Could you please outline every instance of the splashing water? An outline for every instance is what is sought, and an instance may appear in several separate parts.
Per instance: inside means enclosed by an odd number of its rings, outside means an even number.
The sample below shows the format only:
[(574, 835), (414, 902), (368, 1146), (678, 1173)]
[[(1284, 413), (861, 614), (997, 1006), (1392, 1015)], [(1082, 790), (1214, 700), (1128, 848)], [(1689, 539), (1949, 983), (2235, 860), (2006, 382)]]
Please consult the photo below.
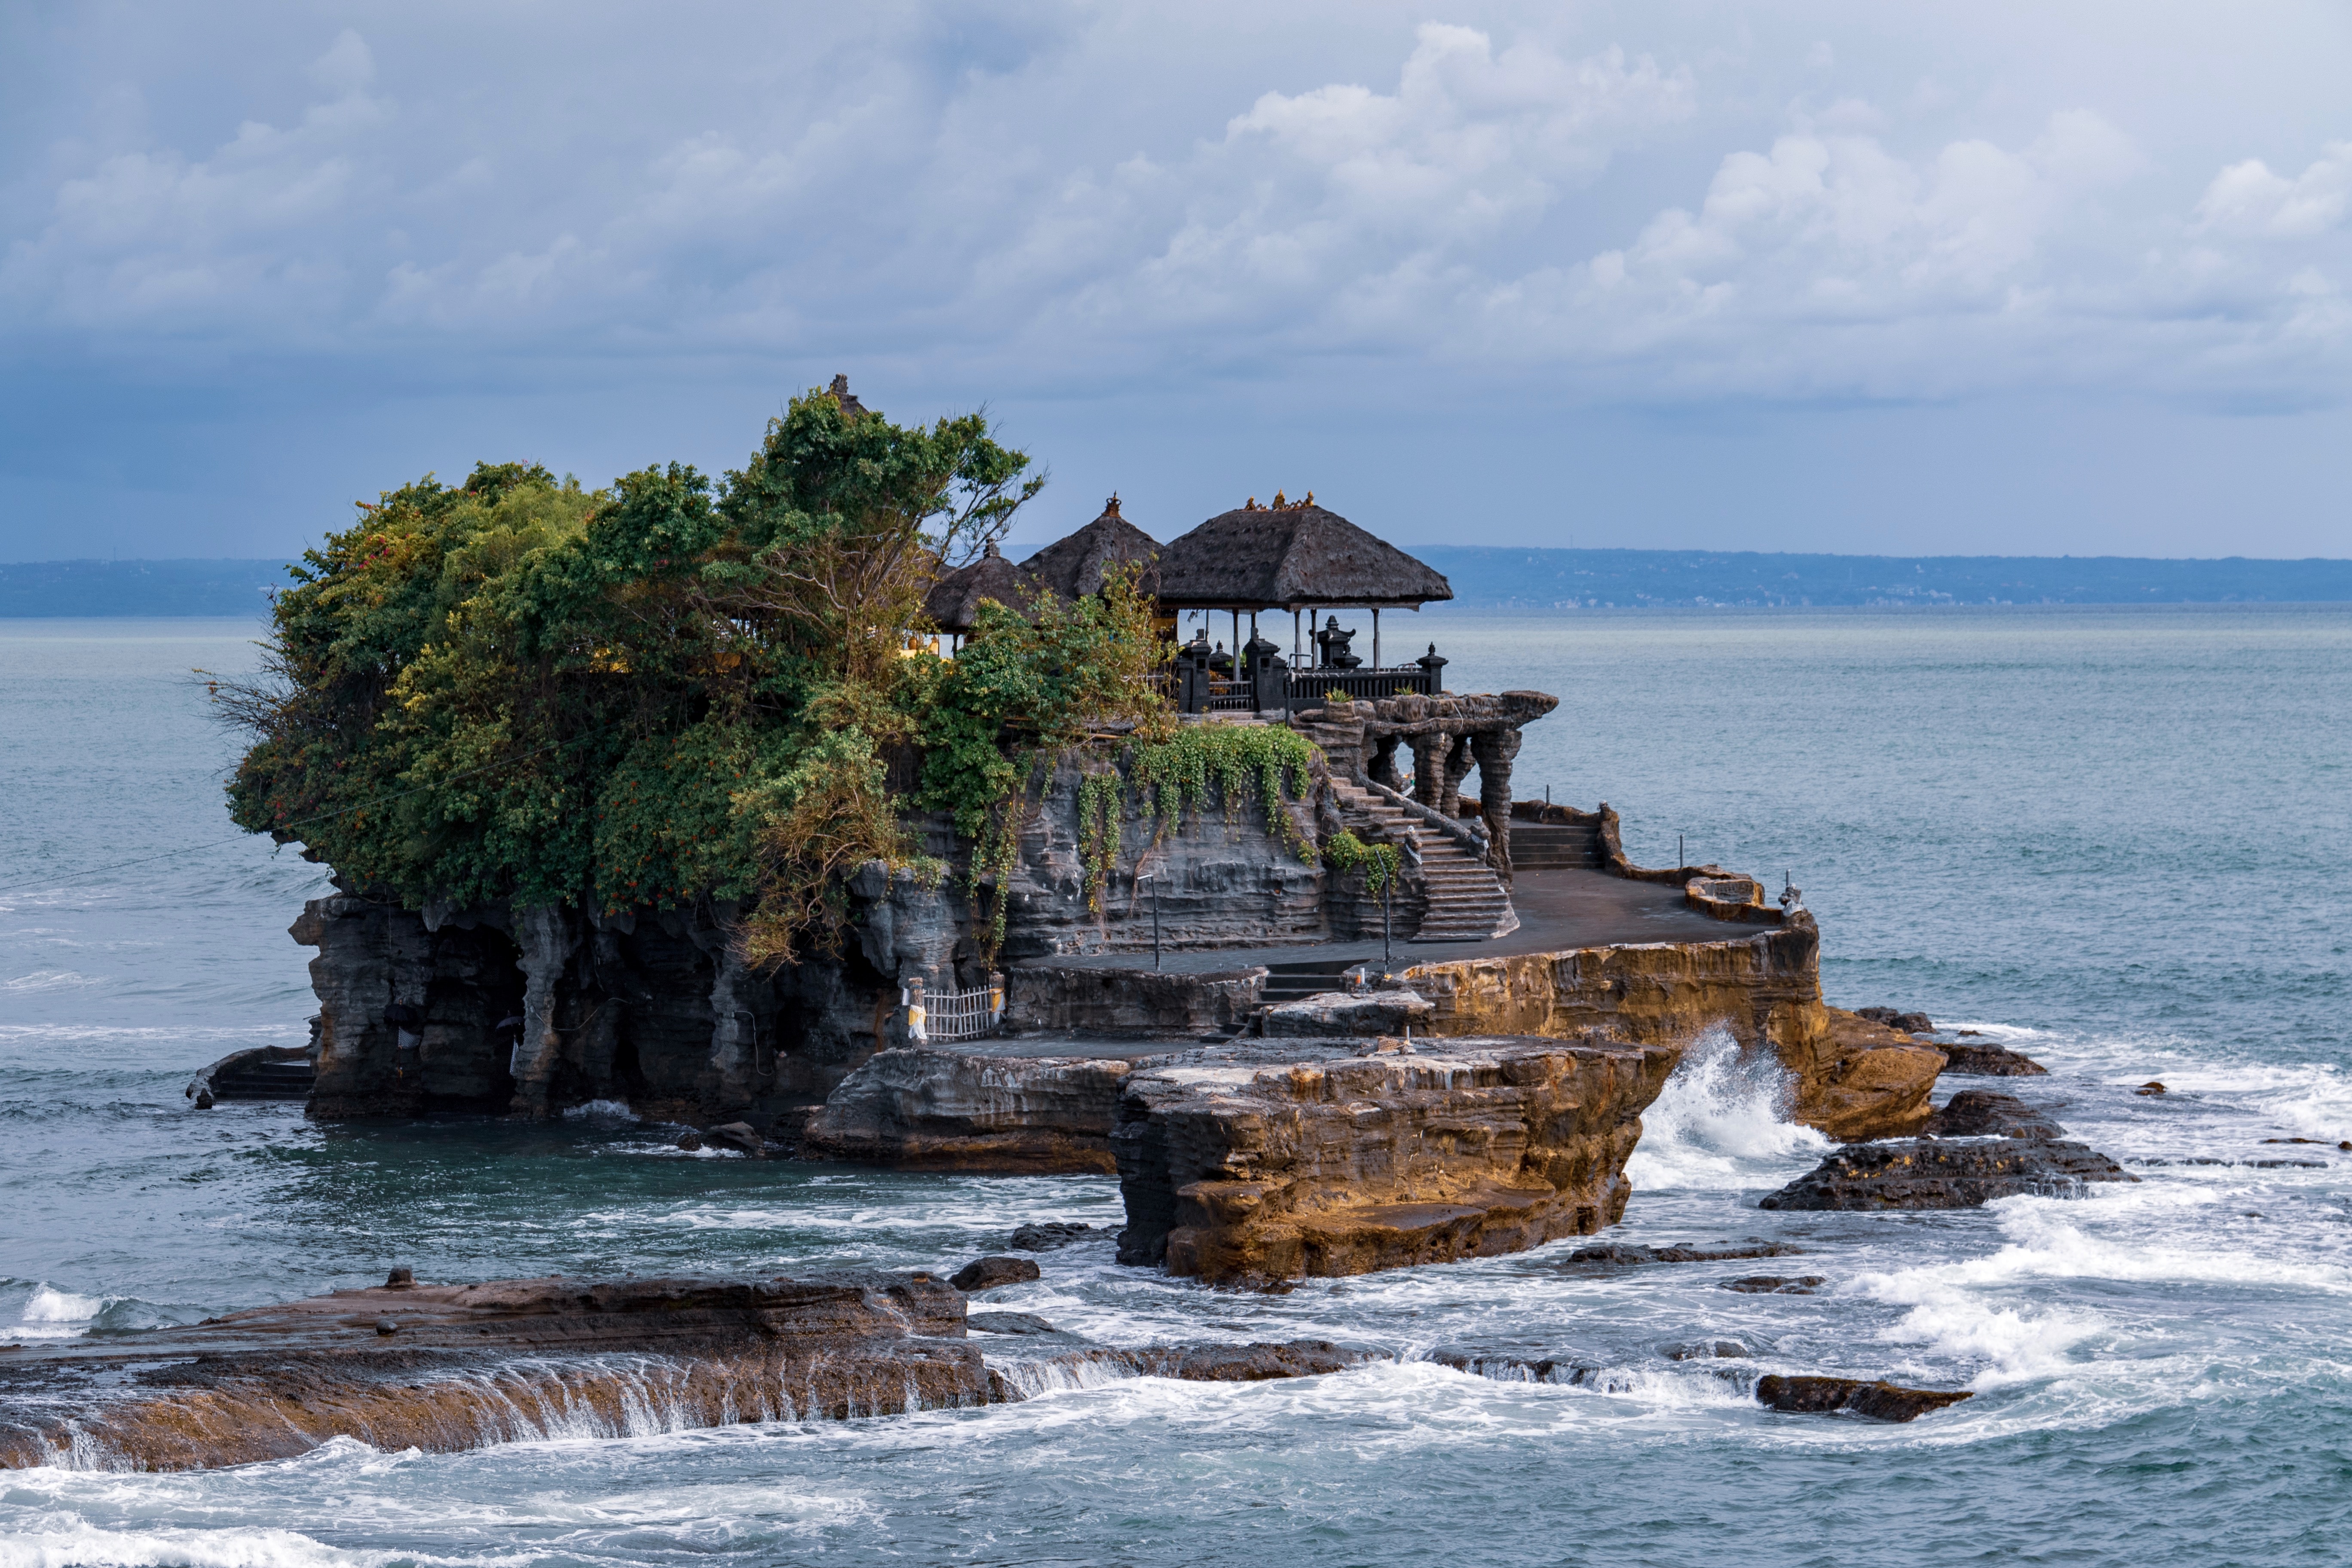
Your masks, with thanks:
[(1780, 1185), (1801, 1165), (1816, 1160), (1832, 1145), (1822, 1134), (1788, 1120), (1795, 1088), (1792, 1076), (1763, 1052), (1745, 1053), (1727, 1030), (1718, 1025), (1704, 1033), (1689, 1047), (1658, 1099), (1644, 1114), (1643, 1137), (1625, 1171), (1635, 1190), (1746, 1188)]

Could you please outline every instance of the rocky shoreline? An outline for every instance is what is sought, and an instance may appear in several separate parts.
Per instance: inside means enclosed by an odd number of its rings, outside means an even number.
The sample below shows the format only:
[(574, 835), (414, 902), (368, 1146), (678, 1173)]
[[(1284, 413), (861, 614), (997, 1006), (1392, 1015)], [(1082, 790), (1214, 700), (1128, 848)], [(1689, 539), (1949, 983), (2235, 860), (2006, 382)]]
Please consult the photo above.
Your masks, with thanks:
[[(386, 1451), (454, 1452), (509, 1442), (644, 1435), (749, 1423), (832, 1421), (1019, 1403), (1038, 1394), (1124, 1375), (1230, 1384), (1328, 1375), (1398, 1357), (1394, 1352), (1322, 1340), (1120, 1346), (1090, 1343), (1026, 1312), (971, 1311), (967, 1293), (930, 1274), (837, 1273), (753, 1279), (675, 1278), (581, 1280), (559, 1277), (454, 1286), (414, 1283), (399, 1269), (386, 1284), (250, 1310), (113, 1342), (14, 1347), (0, 1362), (0, 1469), (47, 1465), (150, 1472), (212, 1468), (292, 1458), (344, 1437)], [(1748, 1352), (1730, 1342), (1700, 1348), (1769, 1408), (1902, 1421), (1969, 1396), (1848, 1379), (1760, 1375), (1729, 1365)], [(1469, 1374), (1506, 1380), (1593, 1384), (1599, 1369), (1569, 1357), (1534, 1361), (1440, 1350), (1414, 1354)], [(1685, 1360), (1700, 1352), (1671, 1345), (1659, 1353)]]

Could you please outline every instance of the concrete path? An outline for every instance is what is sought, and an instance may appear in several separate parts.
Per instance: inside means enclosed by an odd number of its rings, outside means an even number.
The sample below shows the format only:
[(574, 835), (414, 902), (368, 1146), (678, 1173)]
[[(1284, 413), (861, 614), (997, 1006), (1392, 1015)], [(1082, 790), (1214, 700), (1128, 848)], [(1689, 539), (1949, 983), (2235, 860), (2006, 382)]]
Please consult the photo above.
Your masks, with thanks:
[[(1596, 870), (1520, 870), (1511, 893), (1521, 925), (1507, 937), (1482, 942), (1395, 942), (1392, 966), (1589, 947), (1674, 942), (1737, 941), (1755, 935), (1769, 928), (1720, 921), (1688, 910), (1678, 888), (1626, 880)], [(1224, 948), (1164, 952), (1159, 967), (1171, 973), (1215, 973), (1262, 964), (1370, 962), (1378, 968), (1383, 945), (1375, 941), (1262, 948)], [(1024, 961), (1042, 964), (1130, 970), (1152, 968), (1152, 953), (1149, 950)]]

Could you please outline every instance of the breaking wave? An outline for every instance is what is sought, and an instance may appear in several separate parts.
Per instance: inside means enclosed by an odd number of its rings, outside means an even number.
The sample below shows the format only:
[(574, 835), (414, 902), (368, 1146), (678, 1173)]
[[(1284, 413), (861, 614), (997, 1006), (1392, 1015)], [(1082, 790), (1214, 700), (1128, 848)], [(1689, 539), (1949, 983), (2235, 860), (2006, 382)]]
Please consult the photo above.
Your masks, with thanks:
[(1790, 1177), (1796, 1163), (1815, 1161), (1833, 1145), (1824, 1135), (1790, 1121), (1795, 1085), (1790, 1074), (1763, 1052), (1744, 1053), (1727, 1030), (1717, 1025), (1691, 1044), (1657, 1100), (1643, 1116), (1643, 1134), (1626, 1167), (1626, 1177), (1636, 1190), (1742, 1188), (1780, 1185)]

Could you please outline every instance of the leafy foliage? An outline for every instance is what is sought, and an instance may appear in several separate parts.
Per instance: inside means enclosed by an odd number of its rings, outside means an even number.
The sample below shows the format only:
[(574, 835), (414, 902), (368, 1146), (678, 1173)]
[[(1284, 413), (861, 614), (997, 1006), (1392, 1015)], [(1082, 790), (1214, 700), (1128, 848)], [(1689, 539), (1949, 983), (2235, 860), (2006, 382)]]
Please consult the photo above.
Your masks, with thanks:
[(1129, 786), (1146, 793), (1159, 822), (1156, 842), (1214, 795), (1222, 799), (1227, 822), (1234, 821), (1240, 802), (1255, 793), (1264, 805), (1268, 829), (1305, 861), (1315, 862), (1318, 853), (1285, 805), (1286, 795), (1305, 796), (1314, 749), (1295, 731), (1276, 726), (1200, 724), (1182, 727), (1157, 741), (1139, 740), (1127, 747), (1118, 760), (1125, 767), (1087, 773), (1082, 784), (1079, 806), (1080, 841), (1090, 905), (1096, 907), (1120, 858), (1123, 802)]
[(1367, 843), (1350, 830), (1343, 829), (1328, 837), (1323, 845), (1323, 855), (1333, 870), (1344, 875), (1362, 868), (1373, 897), (1381, 898), (1401, 871), (1402, 852), (1397, 846), (1386, 843)]
[(1058, 607), (1034, 626), (1003, 611), (974, 640), (971, 664), (908, 651), (924, 626), (920, 599), (940, 566), (977, 555), (1043, 482), (974, 416), (904, 427), (818, 391), (793, 400), (745, 468), (717, 483), (680, 464), (643, 469), (593, 492), (532, 464), (483, 465), (454, 490), (429, 477), (383, 496), (311, 553), (277, 600), (263, 680), (225, 688), (224, 709), (255, 736), (228, 792), (235, 820), (334, 865), (343, 883), (402, 899), (661, 908), (708, 896), (758, 900), (743, 931), (747, 952), (772, 959), (838, 929), (843, 873), (869, 859), (923, 869), (887, 788), (889, 756), (919, 743), (932, 758), (923, 792), (974, 833), (1014, 791), (1021, 750), (1060, 744), (1107, 720), (1144, 722), (1154, 700), (1139, 680), (1158, 645), (1109, 646), (1134, 632), (1138, 601)]

